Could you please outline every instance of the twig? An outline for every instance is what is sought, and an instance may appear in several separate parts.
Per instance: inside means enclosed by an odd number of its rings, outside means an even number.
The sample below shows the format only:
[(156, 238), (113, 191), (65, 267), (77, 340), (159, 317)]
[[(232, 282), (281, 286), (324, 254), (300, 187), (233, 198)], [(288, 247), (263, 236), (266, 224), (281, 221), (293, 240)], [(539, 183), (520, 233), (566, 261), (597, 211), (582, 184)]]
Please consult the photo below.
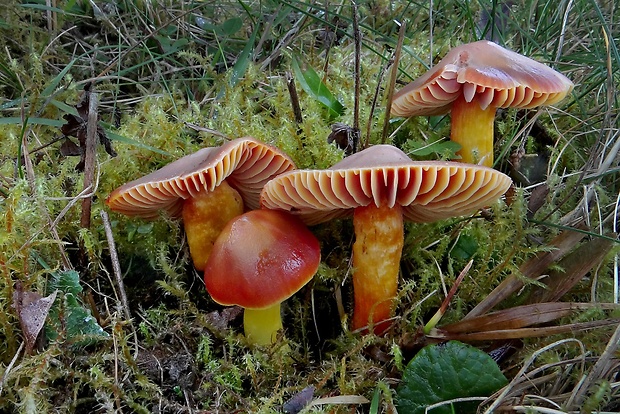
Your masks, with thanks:
[(396, 80), (398, 73), (398, 69), (404, 37), (406, 25), (406, 21), (403, 21), (400, 27), (398, 41), (395, 50), (388, 87), (388, 91), (383, 128), (381, 138), (381, 143), (385, 144), (387, 137), (391, 112), (391, 107)]
[(22, 342), (19, 347), (14, 356), (7, 367), (6, 368), (1, 378), (0, 379), (0, 396), (2, 393), (3, 387), (6, 380), (12, 368), (24, 347), (24, 342)]
[(354, 105), (353, 136), (353, 153), (357, 152), (360, 137), (359, 118), (360, 83), (361, 51), (361, 32), (359, 26), (358, 6), (356, 2), (352, 2), (353, 12), (353, 29), (355, 57), (354, 60), (354, 75), (355, 79), (354, 84)]
[(602, 378), (602, 377), (609, 368), (610, 361), (614, 358), (620, 344), (620, 325), (619, 325), (610, 339), (603, 353), (592, 368), (583, 382), (575, 390), (571, 398), (577, 407), (581, 407), (586, 395), (586, 393), (590, 388), (592, 384)]
[(580, 341), (571, 338), (560, 340), (555, 342), (540, 349), (536, 350), (524, 364), (520, 370), (495, 400), (489, 407), (485, 409), (484, 414), (490, 414), (494, 412), (497, 407), (501, 404), (504, 399), (517, 384), (528, 381), (530, 377), (526, 372), (539, 356), (545, 352), (566, 343), (575, 342), (580, 346), (582, 355), (585, 355), (585, 347)]
[(367, 124), (365, 142), (362, 149), (368, 148), (369, 144), (371, 131), (372, 121), (376, 107), (380, 90), (381, 90), (381, 85), (383, 81), (384, 74), (386, 67), (392, 63), (390, 61), (386, 66), (382, 65), (378, 77), (377, 84), (371, 105), (370, 112)]
[(284, 49), (294, 40), (295, 36), (298, 32), (305, 22), (308, 16), (305, 13), (282, 38), (278, 44), (273, 50), (271, 54), (263, 61), (261, 65), (260, 70), (265, 70), (275, 59), (279, 57)]
[(302, 111), (300, 106), (298, 94), (296, 88), (294, 79), (290, 71), (287, 71), (285, 74), (286, 83), (289, 93), (291, 100), (291, 104), (293, 109), (295, 121), (298, 125), (302, 123), (303, 119)]
[(37, 196), (37, 187), (35, 184), (34, 168), (30, 156), (27, 144), (27, 137), (29, 134), (31, 129), (29, 126), (26, 131), (24, 131), (21, 144), (24, 167), (26, 171), (26, 175), (32, 195), (36, 200), (43, 215), (47, 221), (52, 235), (59, 247), (62, 263), (65, 271), (73, 268), (63, 247), (62, 241), (58, 233), (55, 225), (51, 218), (49, 212), (44, 204), (42, 199)]
[(108, 247), (114, 275), (119, 289), (119, 293), (125, 316), (130, 323), (131, 321), (131, 315), (127, 297), (122, 278), (122, 274), (113, 236), (112, 230), (110, 224), (109, 217), (106, 211), (101, 210), (100, 214), (103, 222), (106, 236), (108, 243)]
[[(94, 179), (95, 160), (98, 130), (97, 132), (98, 122), (98, 98), (96, 92), (87, 87), (86, 91), (88, 103), (88, 113), (86, 139), (85, 148), (83, 190), (87, 189), (92, 187)], [(90, 229), (91, 218), (92, 197), (87, 197), (82, 200), (81, 220), (80, 224), (82, 228)], [(95, 87), (91, 83), (91, 87)]]
[(199, 132), (204, 132), (210, 134), (228, 141), (232, 138), (223, 133), (214, 129), (198, 125), (185, 121), (181, 121), (187, 127)]

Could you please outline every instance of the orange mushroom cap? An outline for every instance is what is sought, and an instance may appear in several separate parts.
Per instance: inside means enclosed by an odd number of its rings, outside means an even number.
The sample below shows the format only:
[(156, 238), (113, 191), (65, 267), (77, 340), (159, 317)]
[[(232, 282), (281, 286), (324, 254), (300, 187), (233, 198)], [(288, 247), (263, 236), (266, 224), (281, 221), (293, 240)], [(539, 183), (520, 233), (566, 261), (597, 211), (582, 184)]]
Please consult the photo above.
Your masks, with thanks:
[(501, 108), (511, 107), (530, 108), (545, 104), (550, 105), (560, 101), (573, 89), (573, 84), (568, 78), (551, 68), (534, 60), (504, 48), (490, 41), (483, 40), (472, 43), (464, 44), (454, 48), (436, 65), (422, 76), (406, 86), (394, 95), (391, 110), (392, 115), (409, 117), (419, 115), (438, 115), (448, 113), (453, 102), (462, 94), (468, 103), (476, 101), (483, 110), (488, 107)]
[(206, 287), (213, 300), (222, 305), (236, 305), (249, 309), (261, 309), (268, 308), (287, 299), (307, 283), (317, 271), (320, 261), (320, 248), (318, 240), (299, 218), (282, 211), (254, 210), (230, 220), (216, 241), (206, 266), (204, 276)]
[(213, 191), (224, 179), (239, 192), (247, 209), (258, 208), (260, 191), (266, 182), (277, 175), (295, 168), (293, 161), (284, 153), (275, 147), (263, 143), (251, 137), (245, 137), (230, 141), (219, 147), (204, 148), (194, 153), (181, 158), (148, 175), (120, 186), (109, 195), (106, 202), (112, 210), (128, 215), (151, 219), (158, 217), (159, 210), (163, 210), (173, 217), (180, 217), (184, 200), (204, 191)]
[(403, 208), (403, 217), (413, 222), (429, 222), (470, 213), (485, 206), (502, 195), (510, 186), (511, 180), (508, 176), (496, 170), (484, 166), (444, 161), (413, 161), (399, 149), (390, 145), (375, 145), (348, 157), (326, 170), (296, 170), (279, 175), (266, 184), (261, 194), (261, 205), (265, 208), (288, 211), (299, 216), (308, 226), (353, 214), (354, 208), (374, 203), (378, 208), (383, 201), (389, 208), (399, 203)]

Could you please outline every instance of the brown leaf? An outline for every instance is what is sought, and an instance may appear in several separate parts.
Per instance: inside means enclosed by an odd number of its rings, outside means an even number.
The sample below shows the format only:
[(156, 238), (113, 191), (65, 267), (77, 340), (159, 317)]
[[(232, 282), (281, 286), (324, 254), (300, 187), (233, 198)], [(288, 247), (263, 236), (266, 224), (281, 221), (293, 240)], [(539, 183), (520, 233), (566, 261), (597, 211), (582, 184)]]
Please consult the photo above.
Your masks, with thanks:
[(359, 131), (356, 133), (355, 129), (343, 123), (338, 122), (331, 125), (331, 129), (332, 131), (327, 138), (327, 142), (330, 143), (336, 142), (337, 147), (345, 151), (345, 155), (349, 155), (353, 153), (357, 144), (356, 139), (359, 134)]
[(527, 210), (528, 210), (527, 215), (528, 219), (531, 219), (540, 208), (545, 204), (546, 198), (549, 194), (550, 190), (547, 184), (543, 183), (533, 189), (529, 198)]
[[(532, 279), (536, 279), (545, 272), (550, 265), (565, 256), (586, 235), (582, 232), (570, 230), (565, 230), (552, 240), (549, 244), (552, 250), (538, 253), (536, 256), (522, 264), (520, 268), (521, 275), (511, 274), (503, 281), (464, 318), (467, 319), (475, 317), (486, 313), (502, 301), (524, 286), (523, 277)], [(581, 222), (574, 227), (581, 230), (585, 229), (585, 225)]]
[[(61, 132), (68, 137), (74, 137), (78, 139), (79, 151), (76, 151), (75, 148), (64, 148), (69, 151), (69, 155), (80, 155), (80, 162), (75, 166), (76, 170), (82, 172), (84, 169), (86, 146), (87, 125), (89, 113), (89, 100), (90, 98), (89, 87), (85, 87), (85, 92), (80, 102), (75, 107), (77, 111), (78, 115), (69, 114), (65, 114), (63, 118), (67, 121), (61, 128)], [(115, 157), (117, 154), (112, 147), (111, 142), (102, 126), (97, 124), (97, 136), (100, 142), (104, 147), (106, 151), (110, 156)], [(61, 147), (61, 154), (63, 150)], [(65, 144), (68, 146), (71, 144)]]
[(457, 340), (465, 342), (470, 341), (486, 341), (499, 340), (518, 339), (530, 337), (539, 337), (557, 334), (569, 333), (608, 326), (617, 326), (620, 322), (619, 318), (610, 319), (556, 326), (529, 328), (524, 328), (465, 333), (454, 333), (443, 330), (443, 328), (434, 328), (428, 335), (429, 338), (440, 340)]
[(242, 315), (243, 309), (237, 306), (232, 306), (224, 308), (220, 311), (212, 311), (205, 315), (205, 319), (212, 327), (214, 329), (223, 334), (228, 329), (231, 322), (238, 317)]
[(66, 156), (77, 156), (82, 154), (82, 148), (76, 144), (68, 138), (66, 138), (60, 148), (60, 151), (61, 155)]
[(448, 325), (442, 326), (441, 330), (452, 333), (460, 333), (505, 330), (523, 328), (529, 326), (547, 323), (569, 315), (577, 311), (592, 309), (620, 309), (620, 305), (612, 304), (588, 303), (554, 302), (547, 302), (518, 306), (511, 308), (464, 320)]
[(25, 340), (25, 349), (27, 354), (31, 353), (35, 345), (38, 336), (43, 327), (50, 309), (56, 297), (56, 291), (46, 297), (42, 297), (37, 292), (23, 291), (21, 283), (17, 283), (16, 288), (13, 294), (13, 306), (16, 310), (19, 318), (20, 324)]
[(553, 269), (545, 279), (541, 280), (547, 286), (544, 288), (536, 286), (531, 294), (528, 302), (532, 303), (557, 301), (576, 285), (586, 274), (599, 265), (613, 246), (613, 241), (601, 238), (596, 238), (583, 244), (573, 251), (559, 262), (559, 266), (563, 271)]

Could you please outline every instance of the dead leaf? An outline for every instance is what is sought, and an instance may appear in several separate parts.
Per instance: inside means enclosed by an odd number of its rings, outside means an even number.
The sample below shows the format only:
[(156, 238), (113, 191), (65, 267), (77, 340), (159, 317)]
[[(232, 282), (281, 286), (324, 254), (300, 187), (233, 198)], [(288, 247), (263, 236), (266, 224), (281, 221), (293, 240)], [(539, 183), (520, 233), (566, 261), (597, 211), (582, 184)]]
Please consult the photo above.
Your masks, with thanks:
[(527, 215), (528, 219), (533, 218), (535, 214), (545, 203), (548, 195), (550, 191), (549, 187), (545, 182), (533, 189), (529, 198), (527, 210)]
[[(78, 145), (68, 139), (61, 148), (61, 154), (64, 150), (64, 155), (80, 155), (80, 162), (76, 165), (75, 169), (81, 172), (84, 170), (85, 160), (86, 144), (87, 126), (89, 111), (89, 101), (90, 97), (89, 88), (88, 84), (81, 100), (75, 107), (78, 113), (78, 117), (72, 114), (65, 114), (63, 118), (67, 121), (61, 128), (61, 132), (67, 137), (74, 137), (78, 139)], [(100, 142), (104, 147), (106, 151), (110, 156), (115, 157), (117, 154), (112, 147), (112, 144), (103, 127), (99, 123), (97, 126), (97, 136)], [(71, 144), (66, 143), (71, 142)]]
[(61, 155), (66, 156), (64, 157), (73, 156), (78, 156), (82, 154), (83, 152), (81, 147), (76, 144), (71, 140), (67, 137), (65, 137), (64, 141), (61, 145), (60, 150)]
[(331, 125), (332, 132), (328, 135), (327, 142), (330, 143), (335, 142), (336, 146), (341, 149), (345, 151), (345, 155), (349, 155), (353, 153), (357, 145), (357, 137), (360, 135), (358, 130), (356, 134), (356, 130), (353, 128), (343, 123), (338, 122)]
[(620, 305), (613, 304), (591, 303), (557, 302), (547, 302), (518, 306), (467, 319), (441, 327), (442, 330), (457, 333), (476, 332), (496, 330), (514, 329), (551, 322), (562, 317), (568, 316), (577, 311), (581, 311), (591, 309), (620, 309)]
[[(503, 281), (484, 299), (466, 315), (464, 319), (472, 318), (486, 313), (513, 293), (521, 289), (524, 285), (523, 277), (535, 280), (547, 270), (550, 265), (563, 257), (576, 246), (579, 241), (586, 236), (583, 232), (571, 230), (565, 230), (549, 242), (550, 251), (541, 252), (531, 259), (522, 264), (519, 269), (522, 275), (511, 274)], [(587, 229), (583, 221), (574, 226), (576, 230), (582, 230)]]
[(215, 330), (223, 334), (227, 331), (232, 321), (243, 314), (243, 309), (237, 306), (231, 306), (225, 308), (220, 311), (212, 311), (205, 315), (205, 319), (211, 326)]
[(57, 293), (56, 291), (46, 297), (41, 297), (41, 295), (35, 292), (25, 291), (22, 289), (22, 285), (18, 282), (15, 290), (13, 294), (13, 306), (17, 312), (20, 324), (25, 340), (25, 350), (27, 354), (31, 353), (36, 343), (37, 338), (43, 327), (46, 319), (56, 297)]
[(441, 328), (434, 328), (428, 335), (429, 338), (437, 340), (457, 340), (465, 342), (472, 341), (489, 341), (498, 340), (519, 339), (531, 337), (544, 337), (552, 335), (569, 333), (610, 326), (616, 326), (620, 323), (620, 319), (616, 318), (557, 326), (511, 329), (464, 333), (453, 333), (445, 331)]
[(531, 303), (557, 301), (569, 291), (587, 274), (594, 268), (600, 265), (603, 260), (614, 244), (610, 239), (596, 238), (581, 245), (561, 260), (558, 264), (562, 271), (554, 269), (549, 274), (542, 282), (546, 285), (545, 288), (535, 287), (532, 292), (528, 301)]

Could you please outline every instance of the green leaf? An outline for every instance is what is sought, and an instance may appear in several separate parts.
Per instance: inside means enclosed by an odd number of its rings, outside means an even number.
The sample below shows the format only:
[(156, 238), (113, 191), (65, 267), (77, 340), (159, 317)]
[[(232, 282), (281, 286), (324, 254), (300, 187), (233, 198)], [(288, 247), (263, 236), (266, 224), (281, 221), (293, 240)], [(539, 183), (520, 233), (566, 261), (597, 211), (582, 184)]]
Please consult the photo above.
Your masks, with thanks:
[[(488, 397), (508, 382), (493, 359), (483, 352), (469, 345), (456, 341), (451, 341), (446, 343), (437, 345), (431, 345), (424, 348), (412, 359), (406, 368), (400, 385), (397, 390), (397, 406), (399, 414), (424, 414), (427, 407), (437, 403), (458, 398), (475, 397)], [(429, 414), (448, 414), (457, 413), (462, 414), (475, 413), (478, 403), (474, 401), (448, 404), (429, 410)]]
[(242, 51), (239, 55), (232, 69), (232, 73), (230, 77), (229, 84), (231, 87), (235, 86), (241, 77), (243, 77), (252, 58), (252, 54), (254, 47), (255, 40), (260, 26), (257, 25), (251, 35)]
[(378, 412), (380, 400), (380, 389), (377, 387), (374, 392), (370, 407), (369, 413), (372, 414), (377, 414)]
[(56, 291), (61, 293), (62, 301), (55, 301), (53, 306), (49, 313), (49, 322), (46, 326), (46, 335), (49, 340), (55, 340), (59, 335), (59, 333), (64, 331), (65, 339), (75, 345), (82, 346), (87, 345), (95, 341), (109, 336), (97, 322), (85, 305), (80, 300), (80, 295), (83, 289), (80, 283), (79, 273), (73, 270), (58, 272), (53, 272), (52, 277), (48, 286), (48, 292), (52, 292)]
[(219, 36), (231, 36), (237, 32), (242, 28), (243, 24), (242, 19), (238, 17), (234, 17), (225, 21), (219, 25), (215, 25), (208, 22), (202, 17), (197, 17), (195, 20), (196, 24), (202, 29), (209, 32), (213, 32)]
[(77, 299), (73, 294), (67, 293), (65, 296), (65, 303), (67, 314), (65, 324), (66, 322), (67, 335), (68, 339), (78, 339), (78, 344), (85, 344), (84, 339), (97, 339), (97, 337), (105, 337), (109, 336), (97, 322), (97, 321), (85, 307), (81, 305)]
[(65, 293), (70, 293), (74, 295), (79, 294), (83, 290), (79, 282), (79, 273), (73, 270), (70, 270), (62, 272), (57, 272), (53, 274), (52, 286), (54, 290), (59, 290)]
[(345, 107), (331, 92), (328, 88), (322, 81), (320, 77), (314, 69), (309, 66), (304, 70), (301, 69), (298, 58), (295, 55), (292, 60), (292, 65), (296, 79), (300, 84), (303, 90), (328, 109), (330, 119), (343, 115)]
[(78, 112), (75, 106), (72, 106), (60, 101), (53, 99), (49, 102), (62, 111), (73, 115), (75, 116), (79, 116)]
[(478, 249), (478, 243), (475, 237), (465, 234), (461, 234), (451, 250), (450, 254), (453, 258), (461, 260), (470, 260), (474, 256)]
[(243, 22), (241, 18), (237, 17), (232, 18), (227, 20), (218, 27), (220, 33), (225, 36), (231, 36), (240, 30), (243, 26)]

